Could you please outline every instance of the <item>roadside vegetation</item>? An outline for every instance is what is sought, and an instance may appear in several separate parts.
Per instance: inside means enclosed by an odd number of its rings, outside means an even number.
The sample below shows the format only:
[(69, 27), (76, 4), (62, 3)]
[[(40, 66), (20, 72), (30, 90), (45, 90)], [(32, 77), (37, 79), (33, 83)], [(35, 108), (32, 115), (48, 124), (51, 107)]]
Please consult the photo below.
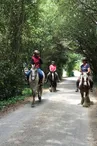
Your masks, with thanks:
[(32, 94), (31, 89), (29, 88), (24, 88), (23, 92), (22, 90), (22, 95), (17, 96), (9, 98), (7, 99), (9, 100), (1, 100), (0, 103), (0, 111), (4, 111), (6, 107), (7, 108), (10, 107), (12, 104), (14, 107), (15, 104), (23, 101), (27, 98), (29, 98)]

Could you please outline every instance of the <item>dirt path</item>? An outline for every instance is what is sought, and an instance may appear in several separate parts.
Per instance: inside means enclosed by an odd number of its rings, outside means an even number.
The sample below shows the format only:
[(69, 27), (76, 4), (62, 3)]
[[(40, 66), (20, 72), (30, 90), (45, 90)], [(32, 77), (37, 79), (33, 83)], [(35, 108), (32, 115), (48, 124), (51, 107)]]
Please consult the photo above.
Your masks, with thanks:
[(50, 93), (48, 89), (45, 93), (44, 93), (42, 98), (42, 102), (40, 104), (37, 100), (35, 108), (31, 108), (31, 98), (28, 99), (25, 103), (18, 105), (16, 109), (9, 112), (4, 116), (1, 117), (0, 122), (0, 146), (97, 146), (96, 132), (97, 130), (96, 110), (96, 106), (97, 102), (94, 96), (91, 93), (91, 100), (95, 103), (89, 108), (83, 108), (80, 104), (80, 92), (76, 93), (75, 90), (75, 82), (76, 78), (67, 78), (58, 84), (57, 92), (53, 93)]

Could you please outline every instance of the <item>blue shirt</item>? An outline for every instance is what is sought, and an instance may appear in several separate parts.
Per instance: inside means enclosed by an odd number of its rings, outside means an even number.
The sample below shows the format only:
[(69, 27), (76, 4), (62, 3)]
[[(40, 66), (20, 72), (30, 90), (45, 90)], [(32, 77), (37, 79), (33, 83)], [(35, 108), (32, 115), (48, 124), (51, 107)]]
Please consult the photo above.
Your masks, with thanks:
[(83, 72), (87, 72), (88, 70), (89, 67), (90, 69), (90, 65), (88, 64), (84, 64), (86, 65), (82, 64), (81, 67), (81, 71)]

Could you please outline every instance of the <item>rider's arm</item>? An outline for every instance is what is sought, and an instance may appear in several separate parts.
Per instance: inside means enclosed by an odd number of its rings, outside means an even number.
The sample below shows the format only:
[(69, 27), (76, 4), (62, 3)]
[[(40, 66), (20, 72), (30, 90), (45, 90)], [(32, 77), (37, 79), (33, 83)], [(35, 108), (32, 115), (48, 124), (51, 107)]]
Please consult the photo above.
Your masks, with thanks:
[(90, 73), (91, 71), (89, 66), (87, 73)]
[(40, 59), (40, 64), (43, 64), (43, 62), (41, 58)]
[(31, 64), (34, 65), (35, 64), (33, 59), (31, 59)]
[(80, 71), (79, 69), (80, 73), (82, 73), (82, 70), (80, 66)]
[(35, 67), (35, 63), (33, 59), (31, 59), (31, 65), (33, 69)]
[(90, 66), (91, 65), (87, 64), (87, 73), (90, 73), (91, 71)]

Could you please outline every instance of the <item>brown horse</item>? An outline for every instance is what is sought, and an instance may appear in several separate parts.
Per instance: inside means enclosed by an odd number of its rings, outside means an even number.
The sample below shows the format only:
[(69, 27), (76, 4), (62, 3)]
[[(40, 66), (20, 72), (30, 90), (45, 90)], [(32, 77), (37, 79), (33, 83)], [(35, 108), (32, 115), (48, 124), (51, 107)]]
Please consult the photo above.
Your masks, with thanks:
[(43, 71), (43, 79), (42, 84), (39, 79), (39, 75), (36, 67), (35, 69), (35, 66), (32, 66), (30, 75), (29, 76), (29, 84), (32, 91), (33, 100), (32, 101), (32, 105), (31, 106), (33, 107), (35, 103), (35, 98), (37, 93), (38, 94), (38, 98), (40, 102), (41, 100), (42, 93), (44, 80), (45, 76)]
[(81, 103), (83, 106), (84, 107), (89, 107), (90, 105), (89, 91), (90, 87), (89, 76), (88, 77), (87, 73), (82, 73), (80, 77), (79, 87), (81, 95)]

